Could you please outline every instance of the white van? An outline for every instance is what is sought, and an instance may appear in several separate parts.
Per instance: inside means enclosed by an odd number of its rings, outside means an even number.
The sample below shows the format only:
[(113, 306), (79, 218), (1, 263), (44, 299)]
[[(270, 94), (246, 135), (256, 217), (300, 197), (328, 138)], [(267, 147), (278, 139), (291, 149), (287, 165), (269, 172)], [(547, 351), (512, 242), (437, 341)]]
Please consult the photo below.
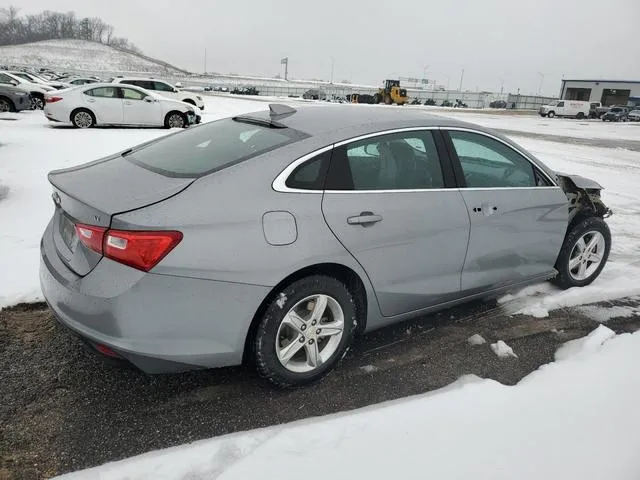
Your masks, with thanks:
[(544, 117), (552, 118), (555, 116), (562, 116), (579, 118), (580, 119), (589, 117), (591, 105), (588, 101), (561, 100), (552, 102), (548, 105), (541, 106), (539, 110), (539, 114)]

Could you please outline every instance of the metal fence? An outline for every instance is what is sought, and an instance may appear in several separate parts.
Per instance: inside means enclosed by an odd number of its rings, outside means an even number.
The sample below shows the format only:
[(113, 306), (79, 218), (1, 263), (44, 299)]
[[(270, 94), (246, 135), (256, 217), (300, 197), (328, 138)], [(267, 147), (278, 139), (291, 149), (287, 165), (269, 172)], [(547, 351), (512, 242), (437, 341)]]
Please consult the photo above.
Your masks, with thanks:
[(512, 109), (519, 109), (538, 110), (540, 106), (549, 104), (552, 100), (557, 100), (557, 98), (553, 97), (530, 96), (515, 94), (509, 94), (507, 98), (507, 108)]
[[(124, 71), (93, 71), (65, 69), (68, 73), (80, 76), (97, 76), (103, 79), (117, 76), (152, 77), (164, 80), (174, 84), (179, 82), (184, 88), (225, 87), (229, 89), (255, 87), (261, 96), (280, 97), (300, 97), (310, 89), (319, 89), (329, 98), (344, 98), (352, 94), (374, 94), (379, 87), (373, 86), (322, 82), (318, 81), (286, 81), (282, 79), (239, 76), (229, 75), (187, 75), (178, 73), (170, 74)], [(551, 97), (530, 96), (515, 94), (500, 94), (488, 92), (474, 92), (451, 90), (433, 90), (418, 88), (407, 88), (407, 93), (411, 101), (416, 99), (423, 105), (429, 98), (437, 105), (455, 104), (457, 99), (471, 108), (489, 108), (492, 101), (501, 100), (506, 101), (508, 109), (522, 109), (537, 110), (541, 106), (555, 99)]]

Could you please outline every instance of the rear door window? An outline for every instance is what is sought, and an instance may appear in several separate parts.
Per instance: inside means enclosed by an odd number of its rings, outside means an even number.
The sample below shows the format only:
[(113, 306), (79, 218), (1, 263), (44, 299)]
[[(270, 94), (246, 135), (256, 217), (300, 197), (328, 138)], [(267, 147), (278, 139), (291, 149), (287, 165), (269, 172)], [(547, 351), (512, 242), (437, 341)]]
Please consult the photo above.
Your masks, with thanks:
[(91, 89), (84, 92), (87, 95), (96, 97), (109, 98), (119, 98), (118, 89), (117, 87), (99, 87), (97, 88)]
[(157, 91), (169, 92), (173, 92), (174, 88), (169, 85), (165, 83), (156, 81), (157, 82), (153, 82), (153, 89)]
[(205, 175), (307, 137), (304, 133), (288, 128), (272, 128), (268, 126), (245, 122), (240, 120), (229, 118), (209, 123), (163, 138), (126, 154), (125, 158), (138, 165), (164, 175), (174, 177), (197, 177)]

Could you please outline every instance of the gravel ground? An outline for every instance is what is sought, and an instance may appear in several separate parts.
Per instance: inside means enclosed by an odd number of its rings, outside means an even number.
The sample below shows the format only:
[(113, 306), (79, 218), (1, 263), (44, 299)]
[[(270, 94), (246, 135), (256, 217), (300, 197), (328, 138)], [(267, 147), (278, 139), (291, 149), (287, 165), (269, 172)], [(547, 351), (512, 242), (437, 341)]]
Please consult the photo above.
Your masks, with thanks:
[[(497, 305), (476, 303), (378, 331), (359, 339), (338, 369), (321, 383), (305, 389), (281, 391), (271, 388), (248, 367), (229, 368), (170, 375), (148, 376), (136, 370), (113, 367), (83, 348), (82, 343), (56, 323), (48, 309), (42, 304), (17, 307), (0, 311), (0, 362), (2, 397), (0, 404), (0, 479), (36, 479), (96, 465), (152, 450), (228, 433), (356, 408), (443, 387), (464, 374), (474, 374), (512, 385), (544, 363), (552, 361), (555, 350), (563, 342), (586, 334), (598, 325), (575, 310), (561, 310), (542, 320), (521, 316), (509, 317)], [(471, 346), (465, 340), (474, 333), (480, 333), (489, 343), (502, 339), (512, 347), (520, 358), (499, 359), (487, 345)], [(607, 325), (618, 331), (640, 330), (640, 316), (610, 320)]]

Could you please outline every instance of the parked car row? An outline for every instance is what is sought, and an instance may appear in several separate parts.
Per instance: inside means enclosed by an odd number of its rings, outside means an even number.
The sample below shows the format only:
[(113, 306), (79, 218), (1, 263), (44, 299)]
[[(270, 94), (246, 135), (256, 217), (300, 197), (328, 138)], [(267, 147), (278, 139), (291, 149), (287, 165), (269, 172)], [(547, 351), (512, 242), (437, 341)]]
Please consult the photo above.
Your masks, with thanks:
[(32, 70), (14, 68), (0, 71), (0, 112), (16, 112), (29, 109), (43, 109), (47, 119), (53, 122), (70, 124), (78, 128), (87, 128), (100, 125), (150, 126), (172, 128), (181, 128), (201, 122), (201, 112), (205, 107), (202, 97), (174, 86), (167, 82), (152, 78), (130, 78), (119, 76), (103, 81), (97, 77), (76, 77), (65, 73), (58, 75), (51, 71), (41, 74)]
[(600, 102), (594, 102), (567, 100), (558, 100), (540, 107), (539, 112), (540, 116), (549, 118), (558, 117), (571, 117), (580, 119), (585, 118), (597, 118), (606, 121), (624, 122), (627, 121), (640, 121), (640, 107), (618, 106), (602, 106)]

